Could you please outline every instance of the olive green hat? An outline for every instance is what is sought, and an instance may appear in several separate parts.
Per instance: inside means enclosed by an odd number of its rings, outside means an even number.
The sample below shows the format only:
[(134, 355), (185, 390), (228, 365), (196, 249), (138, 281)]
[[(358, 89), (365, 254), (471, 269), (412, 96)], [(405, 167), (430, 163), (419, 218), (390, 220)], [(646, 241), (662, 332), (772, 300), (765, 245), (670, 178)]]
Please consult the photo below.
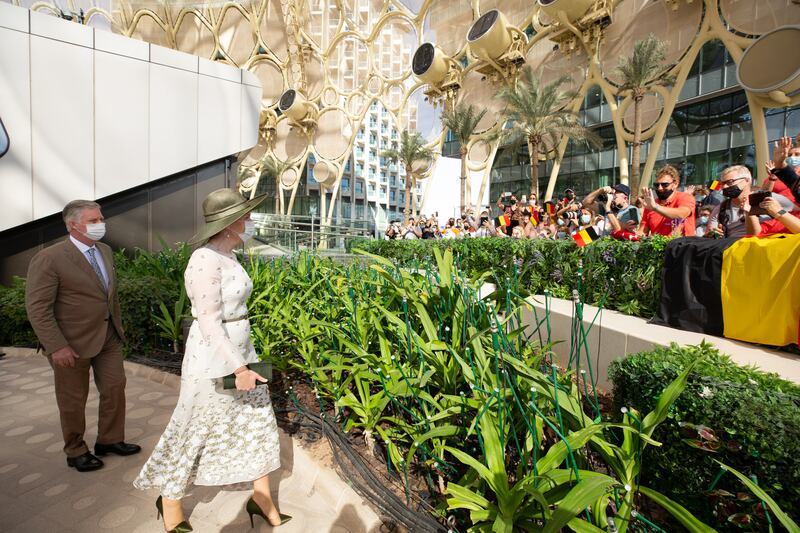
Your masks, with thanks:
[(249, 200), (245, 199), (239, 192), (225, 187), (211, 192), (205, 199), (202, 205), (205, 222), (196, 235), (190, 239), (189, 244), (197, 244), (202, 243), (223, 230), (254, 209), (266, 199), (266, 193)]

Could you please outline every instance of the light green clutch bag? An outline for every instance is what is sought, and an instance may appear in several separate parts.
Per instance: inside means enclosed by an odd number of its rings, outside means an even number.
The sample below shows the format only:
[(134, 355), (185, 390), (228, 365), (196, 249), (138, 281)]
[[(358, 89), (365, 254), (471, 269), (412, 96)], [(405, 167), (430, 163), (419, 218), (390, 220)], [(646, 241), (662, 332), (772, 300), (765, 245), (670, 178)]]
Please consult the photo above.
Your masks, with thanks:
[[(255, 372), (267, 380), (272, 380), (272, 366), (270, 362), (257, 362), (246, 365), (249, 369)], [(222, 378), (223, 389), (228, 390), (236, 388), (235, 382), (236, 376), (232, 373)], [(262, 382), (257, 380), (255, 385), (266, 385), (266, 382)]]

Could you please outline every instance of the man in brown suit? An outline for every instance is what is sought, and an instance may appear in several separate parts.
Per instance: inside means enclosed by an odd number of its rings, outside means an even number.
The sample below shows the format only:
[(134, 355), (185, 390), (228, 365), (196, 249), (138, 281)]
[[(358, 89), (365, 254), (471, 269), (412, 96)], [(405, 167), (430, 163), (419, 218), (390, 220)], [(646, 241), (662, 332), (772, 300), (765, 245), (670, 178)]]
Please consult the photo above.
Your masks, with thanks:
[(85, 429), (85, 409), (89, 388), (89, 371), (91, 367), (99, 394), (98, 432), (95, 455), (130, 455), (140, 452), (139, 445), (124, 443), (125, 403), (125, 377), (123, 365), (122, 343), (123, 335), (112, 249), (99, 241), (105, 235), (105, 224), (98, 203), (77, 199), (66, 206), (61, 214), (69, 232), (68, 238), (37, 253), (29, 265), (26, 288), (26, 306), (29, 320), (54, 371), (55, 391), (60, 417), (68, 465), (82, 472), (100, 469), (104, 463), (90, 452), (83, 438)]

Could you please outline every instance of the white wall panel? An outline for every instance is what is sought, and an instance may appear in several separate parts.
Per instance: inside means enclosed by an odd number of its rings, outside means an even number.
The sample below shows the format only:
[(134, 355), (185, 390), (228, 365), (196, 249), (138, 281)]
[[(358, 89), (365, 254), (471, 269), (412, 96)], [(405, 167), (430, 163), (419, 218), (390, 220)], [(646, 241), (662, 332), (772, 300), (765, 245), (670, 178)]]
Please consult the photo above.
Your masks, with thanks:
[(94, 193), (93, 73), (93, 49), (87, 48), (31, 35), (31, 89), (33, 180), (33, 217), (39, 218), (59, 212), (68, 201), (78, 198), (91, 199)]
[(22, 7), (12, 5), (5, 2), (0, 2), (0, 27), (3, 27), (23, 32), (29, 32), (29, 10)]
[[(5, 199), (0, 219), (0, 231), (32, 220), (33, 210), (31, 160), (31, 116), (30, 95), (29, 34), (0, 27), (0, 115), (9, 136), (9, 150), (0, 160), (0, 198)], [(1, 73), (15, 73), (12, 77)]]
[(240, 113), (241, 101), (241, 85), (220, 79), (207, 76), (200, 76), (199, 83), (198, 142), (198, 165), (227, 156), (238, 151), (240, 146), (241, 117)]
[(30, 30), (31, 34), (85, 47), (93, 48), (94, 34), (94, 30), (92, 27), (74, 23), (65, 23), (66, 21), (58, 17), (43, 13), (30, 11)]
[(145, 61), (149, 61), (150, 48), (147, 42), (129, 38), (122, 35), (115, 34), (108, 31), (95, 31), (95, 49), (129, 57)]
[(150, 64), (150, 94), (153, 96), (150, 103), (150, 179), (156, 179), (197, 166), (198, 127), (198, 74), (155, 64)]
[(149, 63), (95, 50), (95, 198), (101, 198), (145, 183), (149, 177)]
[(256, 145), (258, 141), (258, 134), (261, 103), (262, 88), (259, 86), (241, 85), (242, 94), (241, 107), (241, 128), (240, 151), (249, 149)]
[(199, 58), (199, 72), (201, 75), (205, 75), (223, 79), (240, 84), (242, 80), (242, 70), (238, 68), (228, 64), (203, 58)]
[(160, 65), (172, 67), (193, 72), (198, 72), (198, 56), (193, 55), (176, 50), (166, 48), (156, 45), (150, 44), (150, 61)]

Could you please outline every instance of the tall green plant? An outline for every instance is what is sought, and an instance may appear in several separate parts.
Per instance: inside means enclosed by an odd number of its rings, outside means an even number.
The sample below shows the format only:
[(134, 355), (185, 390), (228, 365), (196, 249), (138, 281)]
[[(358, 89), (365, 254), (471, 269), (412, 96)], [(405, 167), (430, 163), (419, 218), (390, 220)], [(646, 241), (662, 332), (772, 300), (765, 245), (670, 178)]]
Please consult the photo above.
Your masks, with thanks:
[(631, 190), (637, 195), (640, 187), (640, 156), (642, 127), (641, 104), (645, 95), (649, 88), (655, 85), (668, 85), (674, 83), (674, 78), (666, 73), (665, 63), (666, 55), (666, 43), (651, 34), (646, 38), (635, 42), (632, 54), (621, 58), (616, 72), (623, 78), (617, 94), (630, 93), (633, 99), (634, 113), (634, 124), (630, 178)]
[(504, 118), (510, 123), (510, 127), (501, 131), (501, 139), (512, 144), (523, 142), (527, 144), (531, 168), (531, 178), (530, 193), (538, 197), (538, 168), (539, 154), (546, 153), (547, 147), (555, 148), (563, 137), (576, 140), (582, 140), (596, 147), (602, 146), (601, 140), (597, 135), (581, 125), (578, 115), (563, 108), (574, 98), (575, 93), (562, 90), (562, 86), (572, 79), (566, 75), (546, 84), (542, 84), (540, 74), (533, 71), (530, 67), (526, 67), (519, 78), (502, 88), (497, 95), (505, 104)]
[[(413, 170), (414, 164), (432, 160), (435, 154), (431, 149), (425, 146), (425, 142), (421, 134), (417, 132), (410, 133), (406, 130), (401, 132), (399, 147), (387, 149), (382, 152), (382, 156), (391, 161), (399, 162), (400, 164), (404, 165), (406, 177), (404, 203), (405, 201), (404, 223), (408, 224), (410, 212), (411, 194), (416, 191), (416, 176)], [(416, 199), (414, 199), (414, 210), (416, 210)]]
[(470, 140), (475, 133), (478, 125), (487, 112), (487, 109), (477, 110), (476, 107), (470, 104), (460, 104), (445, 111), (442, 116), (442, 122), (444, 127), (448, 129), (459, 144), (459, 151), (461, 162), (460, 191), (460, 215), (465, 214), (468, 201), (466, 197), (466, 192), (467, 170), (466, 164), (467, 156), (467, 147)]
[(171, 343), (173, 352), (180, 352), (180, 341), (182, 337), (182, 331), (183, 321), (189, 314), (187, 307), (187, 294), (185, 289), (185, 285), (181, 284), (180, 291), (180, 295), (173, 305), (172, 310), (168, 309), (163, 301), (159, 302), (159, 309), (162, 315), (156, 315), (152, 318), (156, 323), (159, 329), (159, 336)]

